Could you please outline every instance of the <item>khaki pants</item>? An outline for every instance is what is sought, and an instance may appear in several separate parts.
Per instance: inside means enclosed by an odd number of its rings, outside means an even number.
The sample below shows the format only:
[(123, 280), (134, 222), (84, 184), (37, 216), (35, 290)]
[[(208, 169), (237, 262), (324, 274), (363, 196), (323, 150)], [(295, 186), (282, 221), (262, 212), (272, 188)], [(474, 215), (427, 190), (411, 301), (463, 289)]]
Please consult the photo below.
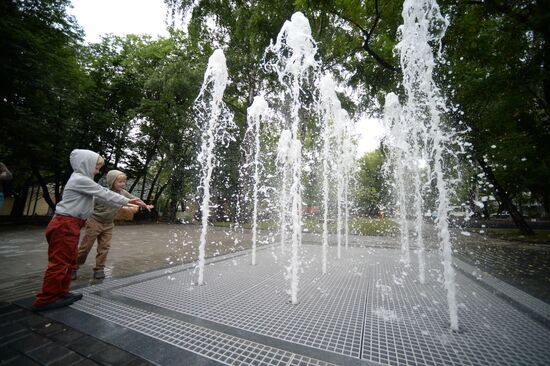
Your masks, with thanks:
[(89, 218), (86, 222), (86, 226), (84, 235), (78, 247), (78, 252), (77, 265), (79, 266), (85, 263), (87, 257), (96, 239), (98, 243), (97, 245), (96, 266), (92, 269), (95, 271), (100, 271), (104, 269), (106, 260), (111, 244), (112, 235), (114, 223), (106, 224), (99, 222), (92, 218)]

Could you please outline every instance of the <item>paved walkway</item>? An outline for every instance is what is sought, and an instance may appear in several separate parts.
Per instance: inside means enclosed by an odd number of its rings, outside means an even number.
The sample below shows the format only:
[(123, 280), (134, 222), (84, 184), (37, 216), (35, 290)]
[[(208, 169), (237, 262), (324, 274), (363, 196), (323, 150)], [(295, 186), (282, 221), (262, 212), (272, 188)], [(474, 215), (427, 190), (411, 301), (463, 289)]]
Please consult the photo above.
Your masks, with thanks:
[(2, 303), (0, 307), (0, 365), (24, 366), (29, 365), (57, 365), (61, 366), (76, 365), (84, 366), (101, 365), (122, 365), (135, 366), (150, 365), (152, 364), (130, 353), (55, 321), (12, 304)]
[[(33, 296), (39, 288), (47, 259), (47, 247), (42, 228), (31, 228), (8, 230), (4, 228), (0, 232), (0, 301), (4, 302), (0, 309), (0, 361), (15, 365), (26, 364), (105, 364), (147, 364), (147, 362), (104, 342), (7, 303), (19, 298)], [(197, 258), (199, 229), (191, 225), (125, 225), (115, 227), (113, 244), (107, 264), (106, 284), (112, 279), (192, 261)], [(474, 234), (466, 235), (456, 232), (457, 238), (454, 243), (456, 257), (474, 266), (520, 288), (543, 301), (550, 302), (550, 247), (542, 245), (513, 244), (496, 240), (489, 240)], [(250, 233), (236, 235), (224, 229), (211, 229), (209, 233), (207, 256), (217, 255), (247, 249)], [(392, 238), (352, 237), (349, 244), (359, 246), (396, 247), (398, 242)], [(101, 283), (92, 279), (93, 251), (73, 285), (82, 286)], [(318, 242), (318, 235), (304, 235), (304, 241)], [(259, 238), (264, 242), (271, 240), (265, 234)], [(90, 350), (85, 349), (90, 344)]]

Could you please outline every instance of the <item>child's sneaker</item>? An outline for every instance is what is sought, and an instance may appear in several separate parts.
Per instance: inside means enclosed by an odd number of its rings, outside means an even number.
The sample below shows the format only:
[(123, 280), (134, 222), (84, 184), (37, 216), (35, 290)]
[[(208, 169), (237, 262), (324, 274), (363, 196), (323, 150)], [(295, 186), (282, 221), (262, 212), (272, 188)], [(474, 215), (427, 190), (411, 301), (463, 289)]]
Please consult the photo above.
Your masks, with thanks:
[(75, 302), (81, 299), (82, 299), (83, 295), (82, 293), (74, 292), (68, 292), (66, 296), (64, 297), (68, 297), (70, 298)]
[(77, 278), (78, 272), (77, 270), (73, 270), (71, 274), (71, 280), (76, 280)]
[(93, 276), (94, 279), (101, 279), (105, 278), (105, 274), (103, 270), (99, 270), (101, 271), (94, 271)]
[(38, 306), (32, 305), (31, 308), (32, 311), (35, 312), (54, 309), (63, 307), (68, 306), (82, 298), (82, 293), (73, 293), (69, 292), (63, 297), (58, 299), (54, 302), (42, 306)]

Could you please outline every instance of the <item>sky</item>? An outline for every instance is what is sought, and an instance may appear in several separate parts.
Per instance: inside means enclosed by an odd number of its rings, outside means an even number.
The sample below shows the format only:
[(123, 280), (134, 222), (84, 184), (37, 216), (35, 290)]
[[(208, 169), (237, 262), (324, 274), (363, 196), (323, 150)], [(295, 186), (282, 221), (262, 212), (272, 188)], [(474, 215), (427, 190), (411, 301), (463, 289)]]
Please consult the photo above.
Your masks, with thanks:
[(92, 42), (96, 42), (100, 40), (100, 36), (107, 33), (112, 33), (116, 35), (133, 34), (149, 34), (155, 36), (160, 35), (167, 36), (166, 23), (167, 7), (162, 0), (72, 0), (73, 9), (69, 9), (69, 13), (75, 17), (86, 33), (85, 41)]
[[(72, 0), (73, 9), (69, 9), (69, 13), (75, 16), (78, 22), (85, 32), (85, 41), (90, 42), (98, 42), (101, 35), (111, 33), (116, 35), (135, 34), (149, 34), (153, 36), (167, 36), (166, 24), (167, 16), (167, 7), (162, 0)], [(357, 155), (359, 157), (368, 152), (378, 148), (383, 132), (381, 121), (374, 119), (361, 118), (355, 124), (358, 138)]]

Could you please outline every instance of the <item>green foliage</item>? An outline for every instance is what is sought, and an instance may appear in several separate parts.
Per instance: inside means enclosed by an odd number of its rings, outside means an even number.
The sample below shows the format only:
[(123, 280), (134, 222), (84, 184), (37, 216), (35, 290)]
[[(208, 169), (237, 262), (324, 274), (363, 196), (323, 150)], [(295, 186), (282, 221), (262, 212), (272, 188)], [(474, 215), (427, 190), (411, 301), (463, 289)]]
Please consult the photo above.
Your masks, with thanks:
[[(67, 157), (72, 148), (90, 148), (105, 156), (110, 166), (125, 169), (134, 183), (134, 189), (145, 198), (160, 199), (172, 217), (179, 203), (196, 188), (197, 176), (194, 165), (196, 134), (192, 103), (198, 92), (207, 61), (214, 48), (224, 48), (231, 81), (225, 94), (225, 101), (233, 111), (240, 131), (225, 153), (226, 164), (215, 171), (216, 194), (222, 202), (234, 201), (239, 189), (237, 182), (241, 140), (246, 128), (246, 110), (261, 87), (268, 85), (273, 75), (265, 75), (261, 67), (265, 49), (294, 12), (301, 11), (308, 17), (324, 68), (356, 90), (361, 102), (357, 107), (352, 100), (341, 98), (348, 111), (368, 110), (376, 114), (386, 92), (398, 90), (401, 77), (394, 49), (403, 4), (402, 0), (272, 1), (218, 1), (164, 0), (175, 11), (193, 11), (187, 33), (172, 31), (169, 37), (156, 40), (144, 36), (105, 37), (99, 44), (81, 45), (82, 30), (66, 12), (69, 0), (1, 0), (0, 7), (3, 36), (0, 42), (0, 122), (0, 156), (14, 173), (16, 187), (30, 180), (55, 184), (58, 199), (63, 183), (71, 172)], [(442, 13), (450, 16), (450, 26), (444, 39), (444, 51), (449, 63), (438, 66), (436, 78), (455, 107), (445, 120), (451, 127), (470, 128), (468, 139), (473, 144), (472, 155), (466, 158), (472, 185), (461, 187), (460, 195), (474, 200), (481, 178), (477, 178), (476, 160), (487, 158), (498, 180), (518, 204), (540, 202), (550, 212), (550, 126), (549, 122), (550, 78), (550, 9), (545, 1), (459, 1), (441, 0)], [(374, 215), (387, 200), (380, 168), (385, 157), (378, 151), (361, 158), (357, 180), (357, 206), (361, 214)], [(320, 139), (314, 119), (309, 118), (303, 132), (304, 148), (315, 149)], [(317, 171), (306, 174), (305, 199), (313, 205), (320, 188), (315, 184)], [(495, 188), (485, 183), (482, 194), (492, 195)]]
[[(55, 176), (59, 181), (67, 167), (68, 153), (74, 146), (75, 135), (74, 120), (87, 84), (86, 76), (78, 62), (80, 48), (77, 44), (81, 36), (80, 31), (65, 11), (68, 1), (15, 1), (1, 0), (0, 5), (0, 23), (3, 33), (0, 43), (0, 110), (2, 129), (0, 129), (0, 156), (14, 174), (16, 185), (20, 185), (32, 176), (42, 181), (43, 176)], [(59, 196), (59, 189), (55, 194)]]
[[(381, 218), (350, 218), (350, 234), (355, 235), (378, 236), (396, 236), (399, 232), (399, 227), (397, 223), (391, 219)], [(318, 234), (322, 234), (323, 230), (323, 221), (317, 218), (306, 218), (303, 222), (303, 231)], [(278, 221), (266, 221), (258, 222), (258, 228), (268, 230), (276, 230), (278, 227)], [(332, 219), (328, 224), (328, 232), (331, 234), (336, 234), (337, 227), (335, 222)], [(251, 224), (246, 224), (242, 226), (249, 229)], [(228, 225), (224, 223), (223, 225)]]
[(385, 236), (396, 236), (399, 232), (399, 225), (394, 221), (390, 219), (380, 218), (356, 218), (351, 221), (350, 232), (355, 235)]
[(90, 46), (93, 54), (89, 67), (104, 94), (105, 106), (114, 120), (110, 127), (115, 134), (104, 140), (110, 142), (108, 156), (113, 165), (124, 164), (128, 173), (135, 179), (131, 188), (145, 200), (156, 202), (163, 191), (167, 197), (161, 201), (170, 221), (176, 220), (176, 207), (190, 191), (189, 181), (195, 182), (194, 170), (188, 168), (193, 162), (196, 153), (195, 138), (195, 122), (191, 109), (200, 85), (206, 58), (189, 46), (188, 40), (180, 31), (172, 31), (169, 38), (153, 39), (131, 35), (124, 37), (105, 37), (100, 44)]
[(358, 168), (356, 181), (355, 204), (359, 214), (371, 216), (376, 216), (380, 214), (388, 200), (386, 196), (385, 178), (382, 170), (385, 161), (385, 157), (380, 149), (375, 150), (366, 154), (357, 162)]
[(541, 2), (535, 1), (507, 2), (490, 1), (482, 4), (453, 4), (446, 9), (451, 16), (451, 25), (446, 36), (445, 46), (450, 63), (445, 72), (452, 72), (452, 77), (446, 82), (455, 88), (448, 93), (454, 95), (453, 100), (464, 114), (455, 116), (455, 121), (462, 121), (472, 129), (468, 139), (473, 143), (474, 159), (486, 158), (495, 172), (495, 176), (511, 197), (519, 204), (524, 193), (529, 192), (546, 206), (546, 212), (550, 210), (550, 187), (547, 183), (550, 179), (550, 152), (548, 142), (550, 137), (548, 101), (550, 97), (548, 60), (550, 60), (550, 29), (546, 20), (550, 15), (550, 9)]
[(524, 242), (546, 244), (550, 243), (550, 230), (536, 230), (534, 235), (526, 236), (521, 234), (520, 230), (514, 229), (485, 228), (483, 229), (476, 229), (472, 230), (482, 235), (487, 236), (492, 238), (496, 238), (509, 241), (518, 242)]
[[(324, 1), (314, 1), (300, 0), (295, 2), (297, 6), (303, 8), (311, 24), (314, 36), (318, 43), (325, 67), (335, 74), (340, 80), (361, 91), (360, 95), (361, 101), (360, 109), (372, 111), (379, 109), (381, 98), (389, 91), (395, 91), (401, 76), (398, 71), (399, 62), (394, 53), (397, 29), (402, 21), (401, 15), (402, 1), (398, 0), (381, 2), (374, 0), (360, 1), (354, 0)], [(385, 63), (378, 62), (374, 55), (380, 60)]]

